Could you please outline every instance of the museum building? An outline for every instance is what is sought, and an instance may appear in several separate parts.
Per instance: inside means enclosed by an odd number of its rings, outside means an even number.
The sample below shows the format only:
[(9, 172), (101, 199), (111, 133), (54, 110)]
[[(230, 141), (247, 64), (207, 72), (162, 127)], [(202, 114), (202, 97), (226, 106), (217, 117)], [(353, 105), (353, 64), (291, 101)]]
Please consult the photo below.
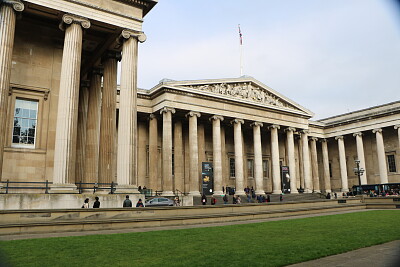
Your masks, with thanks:
[[(236, 194), (243, 194), (246, 187), (254, 187), (256, 194), (291, 192), (347, 192), (355, 184), (400, 183), (398, 165), (400, 158), (400, 101), (394, 102), (317, 121), (311, 120), (314, 113), (250, 76), (226, 79), (184, 81), (162, 80), (150, 90), (137, 89), (137, 62), (138, 44), (147, 40), (142, 28), (143, 18), (158, 2), (151, 0), (110, 0), (106, 1), (84, 0), (0, 0), (0, 181), (3, 192), (7, 182), (49, 182), (50, 193), (76, 193), (78, 183), (93, 184), (114, 184), (117, 193), (136, 193), (140, 185), (169, 197), (178, 193), (196, 196), (202, 194), (202, 163), (211, 162), (213, 167), (213, 194), (221, 195), (226, 188), (235, 188)], [(365, 171), (358, 177), (353, 171), (357, 161)], [(117, 85), (117, 61), (121, 61), (121, 82)], [(33, 189), (18, 189), (10, 192), (25, 193)], [(282, 175), (282, 169), (288, 170), (288, 175)]]

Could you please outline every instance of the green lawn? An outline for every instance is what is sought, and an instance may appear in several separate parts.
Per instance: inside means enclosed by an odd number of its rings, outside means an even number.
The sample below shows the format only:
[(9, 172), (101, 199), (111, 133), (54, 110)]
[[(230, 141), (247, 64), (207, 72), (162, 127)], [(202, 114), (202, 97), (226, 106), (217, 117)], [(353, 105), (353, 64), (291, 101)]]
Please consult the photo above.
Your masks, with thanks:
[(12, 266), (193, 266), (281, 266), (304, 261), (400, 239), (399, 223), (400, 219), (400, 210), (387, 210), (383, 211), (372, 211), (280, 221), (241, 225), (191, 229), (120, 234), (23, 240), (7, 241), (0, 241), (0, 247)]

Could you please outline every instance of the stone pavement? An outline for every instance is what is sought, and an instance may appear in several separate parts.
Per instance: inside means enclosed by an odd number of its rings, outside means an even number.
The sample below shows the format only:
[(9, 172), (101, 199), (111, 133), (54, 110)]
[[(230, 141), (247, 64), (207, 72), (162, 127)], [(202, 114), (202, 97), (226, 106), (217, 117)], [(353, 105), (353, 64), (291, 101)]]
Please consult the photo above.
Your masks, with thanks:
[(400, 240), (394, 241), (379, 245), (359, 249), (341, 254), (326, 257), (293, 265), (288, 265), (291, 267), (343, 267), (347, 266), (356, 267), (396, 267), (400, 266)]

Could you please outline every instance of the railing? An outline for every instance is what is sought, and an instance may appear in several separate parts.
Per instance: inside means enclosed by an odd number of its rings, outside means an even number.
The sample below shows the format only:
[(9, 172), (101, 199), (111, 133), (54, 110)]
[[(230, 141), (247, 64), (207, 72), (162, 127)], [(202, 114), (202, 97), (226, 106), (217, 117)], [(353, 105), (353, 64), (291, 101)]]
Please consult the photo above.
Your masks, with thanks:
[(96, 193), (97, 190), (108, 190), (110, 191), (109, 194), (114, 194), (115, 192), (117, 183), (113, 182), (109, 183), (83, 183), (82, 181), (75, 184), (77, 185), (79, 194), (82, 194), (83, 190), (86, 189), (93, 189), (93, 193)]
[[(50, 189), (49, 184), (52, 184), (52, 182), (48, 182), (48, 180), (47, 180), (44, 182), (23, 182), (17, 181), (19, 182), (11, 181), (7, 180), (6, 183), (5, 190), (5, 194), (8, 194), (9, 189), (38, 189), (42, 190), (44, 189), (46, 194), (48, 194)], [(26, 184), (41, 185), (45, 185), (43, 186), (12, 186), (12, 184)], [(11, 187), (10, 185), (11, 183)]]

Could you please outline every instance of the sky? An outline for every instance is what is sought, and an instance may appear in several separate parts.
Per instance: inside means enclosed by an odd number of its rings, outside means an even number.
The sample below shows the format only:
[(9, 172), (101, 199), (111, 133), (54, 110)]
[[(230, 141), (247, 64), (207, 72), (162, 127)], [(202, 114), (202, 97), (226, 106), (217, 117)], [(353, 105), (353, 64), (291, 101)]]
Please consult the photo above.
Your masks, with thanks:
[(395, 0), (189, 0), (159, 0), (158, 4), (148, 13), (144, 20), (143, 28), (148, 40), (139, 46), (138, 88), (150, 89), (162, 79), (185, 80), (235, 78), (240, 76), (240, 52), (238, 23), (243, 35), (243, 74), (253, 77), (290, 99), (315, 113), (313, 120), (321, 119), (378, 105), (400, 100), (400, 7)]

